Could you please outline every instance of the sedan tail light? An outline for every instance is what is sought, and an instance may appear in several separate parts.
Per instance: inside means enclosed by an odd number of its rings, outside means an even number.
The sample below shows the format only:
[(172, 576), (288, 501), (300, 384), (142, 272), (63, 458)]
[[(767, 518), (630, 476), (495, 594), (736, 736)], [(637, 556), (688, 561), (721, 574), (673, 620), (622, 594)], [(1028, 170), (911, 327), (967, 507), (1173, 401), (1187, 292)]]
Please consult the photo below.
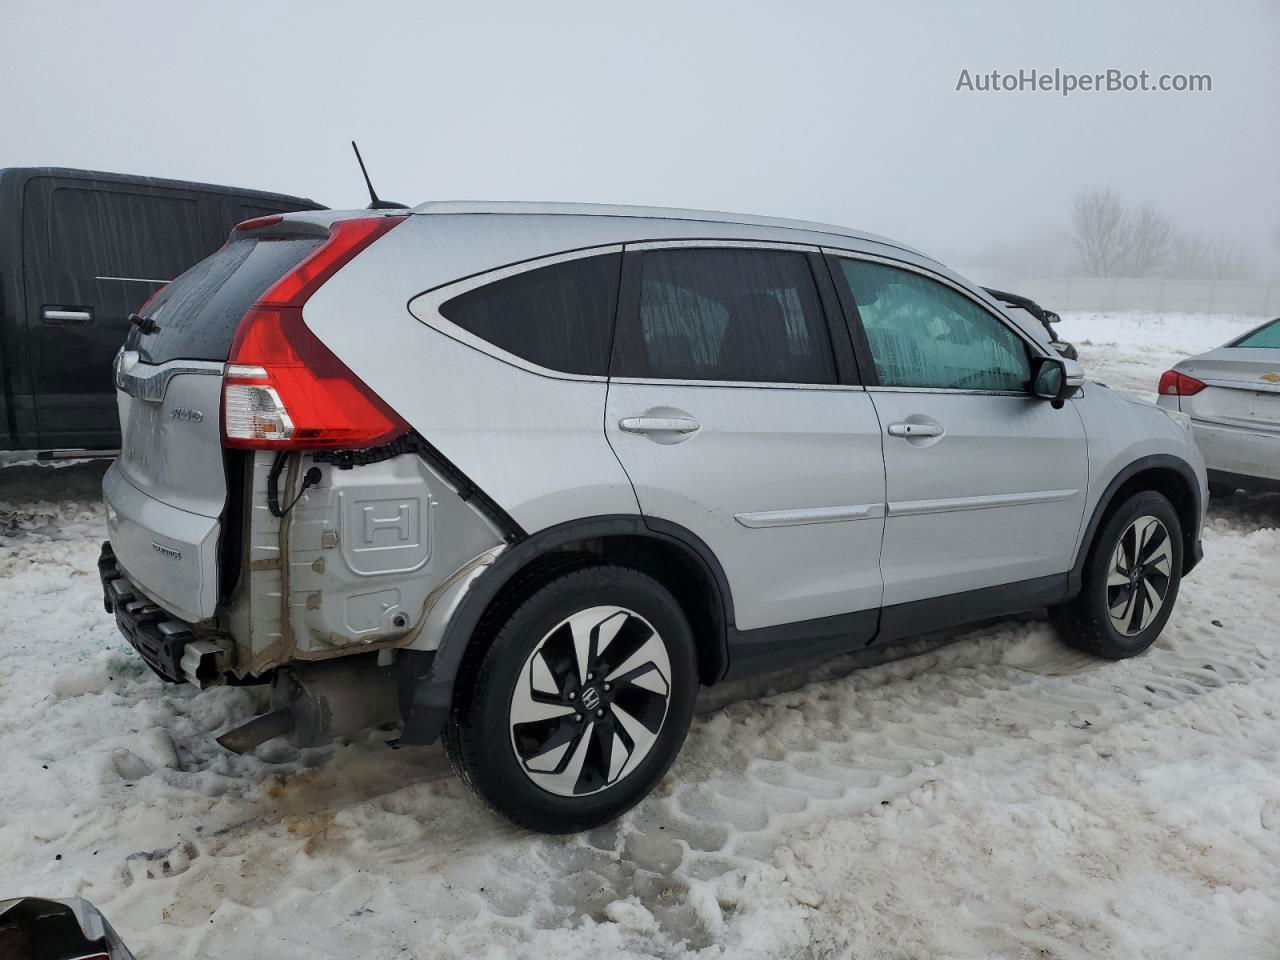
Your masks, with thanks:
[(1205, 389), (1206, 383), (1175, 370), (1169, 370), (1162, 374), (1159, 383), (1158, 391), (1160, 395), (1190, 397)]
[(334, 273), (406, 217), (361, 218), (333, 223), (328, 241), (272, 286), (243, 316), (233, 342), (223, 386), (223, 434), (225, 446), (256, 449), (359, 449), (383, 444), (408, 431), (408, 425), (313, 334), (303, 321), (303, 305)]

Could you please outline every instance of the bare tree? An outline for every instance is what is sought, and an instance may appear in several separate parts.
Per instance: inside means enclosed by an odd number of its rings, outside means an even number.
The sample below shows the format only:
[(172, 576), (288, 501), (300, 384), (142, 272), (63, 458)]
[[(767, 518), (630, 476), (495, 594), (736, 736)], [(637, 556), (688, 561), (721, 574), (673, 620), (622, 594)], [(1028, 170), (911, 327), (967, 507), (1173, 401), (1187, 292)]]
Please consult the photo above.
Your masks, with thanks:
[(1126, 275), (1133, 277), (1145, 277), (1157, 275), (1169, 260), (1177, 231), (1174, 221), (1149, 202), (1131, 213), (1124, 216), (1127, 238), (1127, 255), (1124, 267)]
[(1254, 273), (1252, 262), (1236, 240), (1220, 236), (1207, 244), (1208, 265), (1211, 279), (1218, 281), (1231, 281), (1251, 279)]
[(1172, 239), (1170, 245), (1170, 253), (1164, 272), (1166, 276), (1179, 279), (1204, 279), (1209, 277), (1211, 273), (1208, 239), (1201, 233), (1178, 232)]
[(1122, 275), (1130, 257), (1131, 239), (1126, 212), (1122, 203), (1110, 188), (1092, 188), (1077, 193), (1071, 203), (1071, 241), (1080, 267), (1087, 276), (1108, 277)]
[[(1255, 264), (1238, 238), (1182, 231), (1168, 215), (1150, 202), (1130, 210), (1110, 187), (1098, 187), (1080, 191), (1073, 197), (1070, 210), (1070, 241), (1078, 269), (1087, 277), (1164, 277), (1221, 282), (1253, 279), (1256, 274)], [(1280, 229), (1278, 225), (1273, 239), (1280, 245)]]

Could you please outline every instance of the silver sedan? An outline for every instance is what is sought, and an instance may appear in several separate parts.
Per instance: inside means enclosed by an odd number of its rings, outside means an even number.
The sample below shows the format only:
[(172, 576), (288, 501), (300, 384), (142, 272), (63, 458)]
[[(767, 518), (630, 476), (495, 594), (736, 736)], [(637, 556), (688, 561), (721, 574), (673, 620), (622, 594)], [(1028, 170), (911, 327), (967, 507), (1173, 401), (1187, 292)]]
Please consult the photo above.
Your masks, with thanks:
[(1183, 360), (1160, 377), (1158, 404), (1191, 417), (1194, 436), (1206, 462), (1211, 491), (1220, 495), (1239, 489), (1280, 490), (1280, 319), (1275, 319), (1214, 350)]

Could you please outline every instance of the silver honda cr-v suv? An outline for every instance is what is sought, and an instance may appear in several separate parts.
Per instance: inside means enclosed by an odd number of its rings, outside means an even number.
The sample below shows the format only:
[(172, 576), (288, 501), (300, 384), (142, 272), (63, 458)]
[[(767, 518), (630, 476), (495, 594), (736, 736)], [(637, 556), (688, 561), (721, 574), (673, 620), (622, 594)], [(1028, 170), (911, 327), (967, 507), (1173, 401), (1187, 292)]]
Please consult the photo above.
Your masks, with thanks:
[(280, 735), (303, 747), (375, 727), (407, 744), (443, 739), (461, 777), (504, 816), (541, 831), (574, 831), (607, 821), (642, 798), (668, 769), (687, 731), (698, 686), (968, 622), (1047, 605), (1065, 641), (1105, 657), (1128, 657), (1150, 646), (1169, 618), (1182, 576), (1198, 561), (1206, 473), (1183, 416), (1119, 397), (1029, 336), (987, 295), (931, 259), (892, 241), (826, 225), (693, 211), (575, 205), (431, 203), (407, 212), (297, 213), (242, 223), (220, 251), (174, 281), (143, 307), (115, 368), (124, 448), (104, 480), (110, 539), (100, 559), (106, 606), (130, 641), (160, 677), (199, 684), (270, 680), (271, 710), (219, 738), (239, 752)]

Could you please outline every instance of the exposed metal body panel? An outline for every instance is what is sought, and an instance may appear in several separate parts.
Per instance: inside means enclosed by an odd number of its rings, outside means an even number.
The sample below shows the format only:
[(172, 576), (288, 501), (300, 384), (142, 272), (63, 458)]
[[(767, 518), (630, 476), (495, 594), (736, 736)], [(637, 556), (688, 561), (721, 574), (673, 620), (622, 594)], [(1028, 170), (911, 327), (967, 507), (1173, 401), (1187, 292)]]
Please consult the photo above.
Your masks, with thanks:
[(284, 518), (273, 517), (265, 502), (272, 455), (260, 452), (252, 457), (244, 566), (234, 594), (224, 613), (228, 631), (238, 643), (236, 672), (256, 674), (294, 659), (315, 660), (386, 648), (434, 649), (442, 632), (441, 617), (454, 607), (478, 574), (502, 551), (502, 536), (488, 520), (415, 454), (404, 454), (380, 462), (344, 469), (307, 457), (283, 472), (281, 497), (286, 503), (295, 499), (300, 476), (314, 465), (321, 471), (321, 481), (305, 491)]
[[(287, 518), (287, 610), (295, 657), (310, 659), (386, 645), (408, 645), (416, 638), (437, 597), (436, 591), (473, 566), (475, 560), (502, 544), (502, 534), (462, 499), (416, 455), (404, 454), (381, 462), (344, 470), (321, 464), (322, 481), (307, 490)], [(304, 472), (312, 463), (307, 457), (298, 468)]]

